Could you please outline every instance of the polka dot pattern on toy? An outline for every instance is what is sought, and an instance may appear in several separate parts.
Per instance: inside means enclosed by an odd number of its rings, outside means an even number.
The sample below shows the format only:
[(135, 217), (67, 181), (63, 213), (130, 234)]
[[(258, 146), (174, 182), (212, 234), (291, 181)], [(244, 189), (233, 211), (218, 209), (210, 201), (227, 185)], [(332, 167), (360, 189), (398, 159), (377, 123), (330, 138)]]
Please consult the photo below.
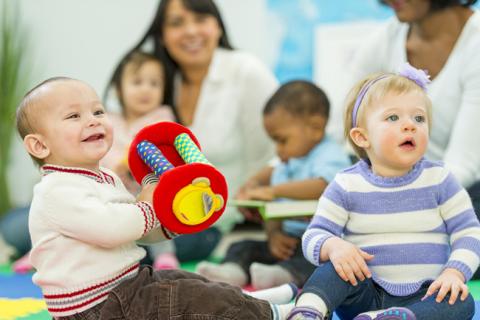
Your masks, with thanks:
[(140, 157), (150, 167), (157, 177), (159, 177), (165, 172), (174, 168), (172, 164), (168, 161), (157, 147), (153, 144), (145, 140), (137, 145), (137, 151)]

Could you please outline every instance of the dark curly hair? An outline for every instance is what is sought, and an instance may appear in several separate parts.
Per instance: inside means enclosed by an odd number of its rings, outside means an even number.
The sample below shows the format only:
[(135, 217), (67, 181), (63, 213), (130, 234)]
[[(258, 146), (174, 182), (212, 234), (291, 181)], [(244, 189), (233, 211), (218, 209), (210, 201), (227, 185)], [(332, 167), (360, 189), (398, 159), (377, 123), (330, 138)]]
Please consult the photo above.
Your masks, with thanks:
[[(440, 10), (449, 7), (458, 5), (466, 7), (469, 7), (473, 5), (478, 1), (476, 0), (430, 0), (431, 8), (432, 12), (434, 10)], [(386, 5), (385, 0), (379, 0), (380, 3)]]
[(274, 110), (282, 108), (293, 116), (303, 117), (307, 117), (315, 115), (320, 115), (329, 118), (330, 103), (324, 91), (310, 81), (300, 80), (292, 80), (280, 86), (276, 92), (270, 97), (265, 106), (263, 112), (264, 115), (271, 114)]

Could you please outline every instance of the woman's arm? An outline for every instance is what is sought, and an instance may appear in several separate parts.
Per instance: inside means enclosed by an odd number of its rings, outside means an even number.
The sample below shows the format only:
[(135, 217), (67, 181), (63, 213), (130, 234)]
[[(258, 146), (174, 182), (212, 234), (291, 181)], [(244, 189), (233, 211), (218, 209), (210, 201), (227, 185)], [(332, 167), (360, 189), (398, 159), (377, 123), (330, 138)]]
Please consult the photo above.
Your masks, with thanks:
[[(449, 142), (444, 154), (443, 160), (446, 166), (454, 175), (464, 187), (469, 187), (478, 179), (480, 171), (480, 124), (480, 62), (476, 57), (476, 53), (472, 54), (471, 59), (464, 59), (465, 65), (461, 71), (461, 83), (451, 87), (461, 87), (461, 98), (459, 102), (457, 117), (452, 127)], [(480, 50), (480, 45), (476, 47)]]
[(247, 63), (242, 68), (242, 85), (243, 87), (242, 92), (241, 119), (241, 132), (238, 133), (243, 136), (244, 144), (244, 157), (247, 170), (246, 174), (250, 174), (257, 171), (262, 167), (266, 165), (268, 161), (274, 157), (274, 147), (273, 143), (267, 135), (263, 125), (263, 109), (267, 101), (278, 87), (278, 82), (272, 72), (258, 60), (251, 56)]

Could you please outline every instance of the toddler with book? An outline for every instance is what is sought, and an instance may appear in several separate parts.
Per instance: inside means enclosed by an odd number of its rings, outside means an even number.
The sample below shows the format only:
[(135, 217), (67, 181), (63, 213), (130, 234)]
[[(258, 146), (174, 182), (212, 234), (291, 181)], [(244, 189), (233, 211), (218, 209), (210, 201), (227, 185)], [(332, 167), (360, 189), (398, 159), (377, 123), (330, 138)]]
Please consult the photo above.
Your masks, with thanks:
[[(276, 145), (277, 154), (280, 161), (274, 166), (265, 167), (247, 181), (236, 198), (247, 200), (285, 201), (289, 199), (299, 200), (318, 199), (327, 185), (338, 171), (350, 165), (349, 157), (336, 142), (324, 133), (329, 114), (329, 102), (324, 92), (312, 83), (305, 81), (291, 81), (281, 86), (267, 102), (263, 112), (264, 125), (267, 132)], [(303, 256), (300, 244), (301, 237), (309, 222), (304, 219), (289, 219), (280, 220), (269, 220), (265, 222), (267, 241), (246, 240), (233, 244), (228, 250), (225, 258), (220, 265), (204, 261), (198, 265), (197, 272), (209, 279), (241, 286), (251, 283), (254, 288), (262, 289), (292, 282), (301, 287), (315, 268)]]

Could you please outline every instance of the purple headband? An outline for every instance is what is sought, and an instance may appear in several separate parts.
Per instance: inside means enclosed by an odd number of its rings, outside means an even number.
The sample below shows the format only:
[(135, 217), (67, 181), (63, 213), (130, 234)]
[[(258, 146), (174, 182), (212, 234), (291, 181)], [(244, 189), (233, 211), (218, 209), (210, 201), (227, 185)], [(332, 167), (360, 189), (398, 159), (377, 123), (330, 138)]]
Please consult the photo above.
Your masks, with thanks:
[[(417, 69), (412, 66), (407, 62), (403, 64), (398, 73), (398, 75), (402, 76), (408, 79), (413, 81), (424, 90), (426, 90), (426, 86), (431, 82), (429, 78), (430, 78), (426, 70)], [(372, 85), (379, 81), (392, 75), (390, 74), (383, 74), (369, 81), (363, 85), (356, 99), (352, 112), (352, 128), (355, 128), (357, 125), (356, 121), (359, 108), (361, 104), (366, 93)]]

